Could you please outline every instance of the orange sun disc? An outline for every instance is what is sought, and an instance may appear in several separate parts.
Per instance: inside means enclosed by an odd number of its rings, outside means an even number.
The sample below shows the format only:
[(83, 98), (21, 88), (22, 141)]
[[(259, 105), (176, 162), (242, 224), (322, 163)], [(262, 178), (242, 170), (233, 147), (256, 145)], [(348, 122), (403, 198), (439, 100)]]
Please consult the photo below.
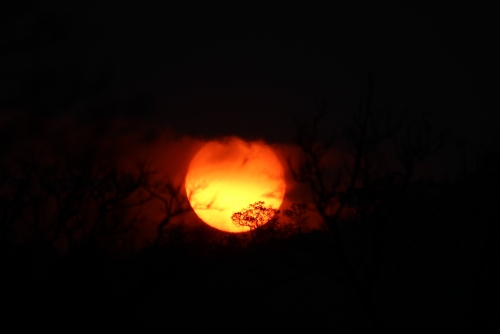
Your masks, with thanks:
[(233, 137), (225, 140), (207, 142), (193, 158), (189, 166), (185, 181), (186, 192), (191, 205), (198, 217), (211, 226), (223, 231), (232, 232), (247, 232), (249, 228), (235, 225), (231, 218), (233, 213), (241, 211), (257, 201), (264, 201), (264, 206), (278, 209), (282, 202), (286, 187), (283, 168), (277, 156), (269, 146), (262, 142), (246, 142), (238, 138)]

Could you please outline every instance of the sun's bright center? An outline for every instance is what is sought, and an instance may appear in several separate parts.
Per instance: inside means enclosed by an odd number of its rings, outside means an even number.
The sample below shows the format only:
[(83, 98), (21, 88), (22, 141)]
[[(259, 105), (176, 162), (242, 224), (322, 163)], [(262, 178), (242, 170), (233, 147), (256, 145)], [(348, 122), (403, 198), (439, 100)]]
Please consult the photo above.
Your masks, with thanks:
[(185, 181), (186, 191), (190, 202), (196, 214), (206, 223), (220, 230), (231, 232), (246, 232), (248, 228), (235, 225), (231, 219), (232, 213), (241, 211), (257, 201), (264, 201), (266, 206), (278, 209), (282, 202), (285, 192), (285, 184), (283, 168), (277, 156), (269, 146), (261, 142), (246, 142), (238, 138), (232, 138), (221, 141), (211, 141), (204, 145), (191, 161)]

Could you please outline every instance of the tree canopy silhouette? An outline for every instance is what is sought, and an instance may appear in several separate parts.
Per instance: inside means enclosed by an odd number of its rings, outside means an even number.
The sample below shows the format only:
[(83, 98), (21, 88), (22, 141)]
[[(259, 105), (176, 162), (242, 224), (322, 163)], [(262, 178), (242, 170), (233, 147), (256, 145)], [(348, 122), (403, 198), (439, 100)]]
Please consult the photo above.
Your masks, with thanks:
[(272, 223), (272, 220), (277, 220), (279, 216), (280, 210), (274, 209), (270, 207), (266, 207), (263, 201), (259, 201), (252, 204), (250, 204), (248, 208), (243, 210), (239, 212), (233, 213), (231, 218), (234, 224), (241, 227), (248, 227), (250, 230), (252, 238), (255, 242), (256, 236), (256, 229), (262, 226), (267, 223)]

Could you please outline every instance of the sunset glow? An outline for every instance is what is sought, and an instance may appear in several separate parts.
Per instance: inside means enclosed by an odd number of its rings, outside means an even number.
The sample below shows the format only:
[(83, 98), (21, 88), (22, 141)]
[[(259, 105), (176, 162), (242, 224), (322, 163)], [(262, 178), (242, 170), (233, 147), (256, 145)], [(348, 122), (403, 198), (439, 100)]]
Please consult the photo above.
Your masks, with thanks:
[(187, 194), (192, 207), (198, 216), (206, 223), (220, 230), (231, 232), (246, 232), (248, 228), (234, 225), (231, 219), (232, 214), (248, 207), (248, 205), (258, 201), (264, 201), (266, 206), (277, 208), (281, 205), (286, 189), (283, 168), (278, 158), (269, 146), (261, 142), (245, 142), (237, 137), (221, 141), (212, 141), (204, 145), (190, 163), (185, 183)]

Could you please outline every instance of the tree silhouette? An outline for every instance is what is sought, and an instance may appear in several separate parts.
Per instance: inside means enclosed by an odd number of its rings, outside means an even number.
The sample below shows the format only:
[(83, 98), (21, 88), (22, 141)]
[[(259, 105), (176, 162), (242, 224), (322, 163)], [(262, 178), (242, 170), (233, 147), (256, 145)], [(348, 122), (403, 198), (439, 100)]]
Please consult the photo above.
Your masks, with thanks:
[[(403, 120), (399, 119), (391, 108), (375, 110), (372, 104), (373, 92), (372, 78), (368, 79), (368, 97), (353, 114), (353, 127), (342, 136), (332, 129), (327, 136), (320, 134), (319, 127), (323, 124), (327, 109), (326, 104), (320, 105), (311, 121), (298, 123), (296, 142), (302, 151), (299, 159), (288, 159), (288, 164), (294, 178), (298, 182), (309, 185), (316, 210), (328, 227), (332, 238), (332, 247), (343, 275), (340, 280), (352, 290), (358, 303), (360, 316), (364, 318), (367, 331), (379, 332), (385, 329), (373, 298), (373, 292), (383, 264), (394, 256), (404, 256), (430, 227), (430, 222), (419, 227), (407, 242), (392, 248), (386, 246), (387, 236), (393, 225), (400, 208), (410, 197), (409, 188), (416, 189), (417, 184), (410, 184), (416, 166), (440, 149), (443, 141), (443, 134), (436, 135), (427, 113), (421, 119), (410, 123), (406, 128), (406, 132), (400, 133), (403, 128)], [(377, 169), (377, 152), (382, 143), (394, 138), (396, 156), (404, 173)], [(336, 170), (328, 165), (328, 160), (335, 153), (337, 159), (344, 159), (346, 168)], [(414, 193), (410, 199), (416, 203), (418, 194)], [(430, 215), (436, 209), (427, 208)], [(400, 174), (402, 178), (394, 177)], [(349, 214), (353, 209), (355, 214)]]
[(285, 209), (282, 213), (297, 225), (297, 231), (299, 235), (301, 234), (303, 226), (307, 221), (309, 217), (309, 216), (306, 215), (307, 209), (307, 204), (303, 203), (293, 203), (290, 209)]
[(248, 227), (250, 231), (253, 243), (257, 241), (258, 235), (257, 229), (267, 224), (273, 224), (278, 220), (279, 216), (280, 210), (279, 210), (264, 206), (264, 201), (259, 201), (252, 204), (250, 204), (248, 208), (243, 210), (239, 212), (235, 212), (231, 217), (232, 220), (235, 225), (241, 227)]
[(150, 174), (142, 165), (132, 172), (124, 170), (117, 161), (102, 159), (95, 155), (85, 155), (81, 160), (67, 155), (61, 161), (56, 157), (47, 158), (42, 156), (11, 161), (1, 174), (7, 184), (0, 194), (3, 199), (2, 212), (7, 218), (4, 223), (17, 225), (18, 231), (23, 235), (22, 239), (36, 239), (55, 251), (65, 253), (100, 244), (109, 250), (115, 244), (123, 245), (125, 236), (131, 229), (138, 218), (130, 210), (147, 202), (149, 197), (141, 196), (138, 192), (146, 183)]
[(146, 187), (146, 191), (155, 199), (161, 202), (162, 206), (162, 213), (163, 217), (156, 227), (157, 235), (154, 242), (155, 246), (159, 245), (165, 237), (166, 229), (170, 224), (174, 218), (181, 216), (183, 214), (192, 210), (187, 197), (180, 191), (183, 189), (182, 185), (176, 185), (171, 182), (162, 180), (147, 184)]
[(156, 245), (164, 236), (165, 229), (173, 218), (191, 210), (188, 200), (181, 191), (181, 187), (166, 179), (159, 179), (148, 165), (141, 163), (126, 168), (123, 161), (104, 157), (95, 151), (66, 153), (62, 156), (38, 154), (5, 158), (0, 168), (0, 209), (2, 246), (18, 242), (36, 242), (58, 254), (80, 253), (93, 248), (112, 252), (130, 251), (134, 248), (133, 244), (138, 241), (132, 232), (140, 223), (151, 219), (150, 213), (144, 212), (144, 205), (156, 200), (161, 203), (163, 217), (157, 223)]

